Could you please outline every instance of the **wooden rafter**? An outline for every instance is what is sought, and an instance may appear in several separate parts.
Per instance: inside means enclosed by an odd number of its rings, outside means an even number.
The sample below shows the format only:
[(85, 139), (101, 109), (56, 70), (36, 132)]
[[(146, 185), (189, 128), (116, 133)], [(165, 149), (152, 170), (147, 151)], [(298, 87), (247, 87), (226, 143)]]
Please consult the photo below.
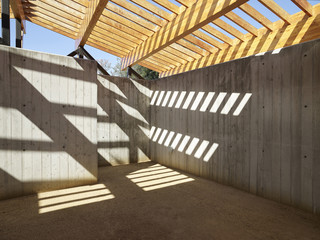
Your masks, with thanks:
[(109, 0), (91, 0), (87, 9), (86, 13), (79, 30), (77, 37), (75, 45), (77, 49), (80, 46), (84, 46), (86, 42), (89, 37), (91, 32), (96, 24), (106, 5), (108, 1)]
[(180, 66), (174, 69), (161, 73), (160, 76), (163, 77), (199, 68), (248, 56), (255, 54), (272, 50), (308, 41), (318, 38), (320, 38), (320, 3), (313, 7), (313, 16), (306, 19), (304, 11), (297, 13), (291, 16), (291, 24), (289, 25), (280, 20), (274, 23), (274, 30), (271, 31), (264, 27), (259, 30), (259, 37), (253, 38), (247, 33), (246, 38), (245, 42), (237, 41), (232, 47), (221, 50), (207, 56)]
[(289, 13), (288, 13), (281, 7), (275, 2), (272, 0), (258, 0), (258, 1), (271, 11), (288, 24), (291, 24), (290, 16), (291, 17)]
[(294, 3), (303, 11), (308, 15), (311, 16), (313, 15), (313, 9), (311, 4), (306, 0), (292, 0), (293, 4)]
[(178, 15), (174, 20), (168, 23), (165, 27), (161, 29), (141, 44), (129, 54), (124, 58), (122, 60), (122, 69), (137, 63), (143, 60), (187, 35), (202, 27), (227, 13), (233, 9), (248, 1), (246, 0), (223, 0), (219, 1), (209, 0), (200, 0), (190, 7), (186, 9), (183, 13)]
[(21, 20), (21, 25), (24, 30), (25, 28), (25, 21), (26, 17), (25, 16), (23, 6), (21, 0), (10, 0), (10, 3), (11, 9), (15, 18)]

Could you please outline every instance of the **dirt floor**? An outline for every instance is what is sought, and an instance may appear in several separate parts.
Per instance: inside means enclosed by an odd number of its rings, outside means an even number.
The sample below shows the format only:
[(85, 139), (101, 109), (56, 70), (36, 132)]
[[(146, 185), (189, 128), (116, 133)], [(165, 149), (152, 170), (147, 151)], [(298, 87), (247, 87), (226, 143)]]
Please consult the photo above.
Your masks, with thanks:
[(178, 171), (167, 168), (154, 163), (145, 163), (114, 167), (99, 168), (99, 184), (50, 192), (8, 200), (0, 201), (0, 239), (146, 239), (269, 239), (320, 239), (320, 217), (309, 213), (254, 196), (250, 194)]

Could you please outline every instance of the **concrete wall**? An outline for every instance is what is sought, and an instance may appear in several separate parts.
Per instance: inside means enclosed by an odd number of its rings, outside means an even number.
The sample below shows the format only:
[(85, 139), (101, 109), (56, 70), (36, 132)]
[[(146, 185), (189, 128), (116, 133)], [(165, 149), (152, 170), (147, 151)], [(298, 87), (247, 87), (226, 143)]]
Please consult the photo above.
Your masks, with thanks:
[(34, 192), (96, 182), (97, 178), (97, 153), (96, 136), (97, 96), (96, 73), (96, 64), (91, 61), (83, 60), (19, 49), (0, 46), (0, 199), (27, 194)]
[(154, 92), (151, 97), (151, 160), (220, 182), (271, 199), (315, 212), (320, 213), (320, 64), (320, 39), (298, 45), (201, 69), (177, 75), (151, 82), (151, 88)]
[(148, 85), (148, 81), (134, 80), (126, 78), (103, 76), (98, 76), (98, 125), (97, 129), (98, 143), (98, 152), (99, 166), (126, 164), (140, 162), (149, 161), (149, 139), (147, 135), (149, 127), (149, 114), (150, 92)]

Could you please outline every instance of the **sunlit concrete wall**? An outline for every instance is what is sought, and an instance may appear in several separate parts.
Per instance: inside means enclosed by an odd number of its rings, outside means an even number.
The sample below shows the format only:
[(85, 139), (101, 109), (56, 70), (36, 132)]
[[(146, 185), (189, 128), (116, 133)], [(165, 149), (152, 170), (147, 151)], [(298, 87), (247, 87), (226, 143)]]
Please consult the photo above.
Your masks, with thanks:
[(151, 113), (150, 148), (152, 160), (173, 167), (241, 189), (271, 199), (315, 212), (320, 213), (320, 52), (320, 39), (302, 44), (257, 55), (161, 79), (151, 83)]
[(149, 139), (146, 135), (150, 128), (149, 121), (149, 114), (150, 92), (148, 86), (149, 82), (142, 80), (136, 80), (125, 78), (106, 76), (98, 76), (98, 125), (97, 129), (98, 145), (98, 152), (99, 166), (117, 165), (149, 161)]
[(97, 101), (96, 64), (90, 61), (19, 49), (0, 46), (0, 199), (27, 194), (35, 192), (97, 182), (97, 142), (96, 138), (97, 118)]

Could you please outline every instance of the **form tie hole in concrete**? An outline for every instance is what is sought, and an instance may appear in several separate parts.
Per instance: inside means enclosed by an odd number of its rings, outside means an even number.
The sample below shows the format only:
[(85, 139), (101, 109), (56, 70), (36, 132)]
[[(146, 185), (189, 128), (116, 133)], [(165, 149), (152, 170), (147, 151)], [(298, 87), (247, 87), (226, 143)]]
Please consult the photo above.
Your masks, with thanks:
[(304, 154), (304, 158), (307, 158), (306, 154), (305, 156)]
[(306, 57), (308, 55), (306, 54), (303, 56)]
[(305, 105), (304, 108), (307, 108), (307, 105)]
[(23, 151), (26, 151), (26, 149), (23, 149)]
[(266, 106), (262, 106), (263, 110), (265, 107)]
[(264, 149), (262, 151), (264, 154)]
[(26, 104), (23, 104), (23, 107), (26, 107)]

